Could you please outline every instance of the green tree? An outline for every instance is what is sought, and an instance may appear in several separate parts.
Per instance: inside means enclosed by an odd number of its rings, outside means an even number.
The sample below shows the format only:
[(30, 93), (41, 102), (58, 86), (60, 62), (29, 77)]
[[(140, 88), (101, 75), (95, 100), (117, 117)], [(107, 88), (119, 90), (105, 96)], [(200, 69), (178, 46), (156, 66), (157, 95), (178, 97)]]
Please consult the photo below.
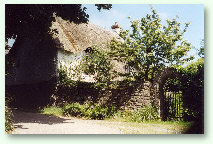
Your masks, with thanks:
[[(24, 40), (30, 40), (40, 42), (41, 46), (49, 51), (54, 51), (56, 48), (55, 40), (52, 39), (50, 32), (51, 22), (56, 20), (53, 14), (61, 17), (65, 20), (72, 22), (79, 23), (84, 23), (88, 22), (89, 15), (86, 12), (86, 7), (82, 7), (82, 5), (78, 4), (17, 4), (7, 4), (5, 10), (5, 39), (6, 43), (10, 38), (16, 39), (14, 45), (7, 56), (6, 61), (6, 74), (8, 74), (7, 69), (14, 66), (13, 57), (14, 53), (17, 51), (16, 46), (20, 48), (19, 44), (23, 43)], [(113, 6), (110, 4), (94, 4), (100, 12), (103, 9), (109, 10)]]
[[(6, 4), (5, 13), (6, 13), (5, 18), (5, 33), (6, 42), (9, 38), (13, 38), (17, 40), (18, 40), (24, 37), (28, 37), (29, 38), (35, 36), (33, 35), (37, 35), (39, 36), (41, 40), (48, 38), (50, 38), (49, 34), (51, 23), (51, 22), (55, 20), (52, 13), (56, 13), (56, 15), (62, 17), (63, 19), (71, 21), (76, 23), (87, 22), (88, 22), (89, 15), (86, 12), (86, 7), (83, 7), (79, 4)], [(108, 4), (96, 4), (98, 10), (105, 9), (110, 9), (112, 5)]]
[(201, 42), (201, 44), (198, 55), (201, 57), (204, 57), (204, 39), (202, 39)]
[(202, 120), (203, 120), (204, 106), (204, 57), (201, 58), (194, 62), (189, 63), (186, 67), (180, 69), (180, 70), (184, 75), (184, 76), (186, 79), (186, 83), (183, 84), (184, 100), (185, 107), (187, 108), (187, 115), (186, 119), (189, 120), (195, 119)]
[(90, 74), (95, 75), (95, 80), (99, 82), (107, 82), (113, 79), (112, 66), (111, 62), (110, 64), (110, 59), (108, 55), (103, 51), (94, 46), (92, 49), (93, 52), (91, 53), (89, 58), (85, 61), (84, 60), (83, 65), (80, 65), (81, 69), (83, 69), (83, 70), (86, 74)]
[[(24, 51), (23, 48), (27, 49), (29, 46), (23, 47), (19, 46), (26, 44), (26, 41), (30, 41), (30, 45), (35, 45), (34, 50), (38, 52), (34, 56), (39, 58), (43, 57), (39, 52), (41, 49), (45, 51), (40, 53), (44, 53), (46, 58), (53, 60), (53, 54), (56, 58), (56, 46), (55, 41), (50, 33), (51, 22), (56, 20), (53, 14), (61, 17), (65, 20), (72, 22), (79, 23), (88, 22), (89, 15), (86, 12), (86, 7), (83, 7), (79, 4), (18, 4), (5, 4), (5, 42), (7, 43), (8, 39), (12, 38), (15, 39), (15, 43), (6, 56), (6, 76), (13, 76), (15, 73), (13, 68), (17, 66), (19, 62), (14, 61), (21, 56), (17, 54), (20, 48)], [(55, 85), (55, 81), (47, 82), (52, 84), (50, 86), (48, 83), (48, 88), (44, 90), (37, 91), (37, 87), (35, 86), (30, 87), (30, 91), (26, 86), (26, 90), (24, 93), (20, 92), (13, 92), (15, 88), (7, 89), (7, 86), (5, 91), (12, 94), (8, 97), (13, 97), (13, 101), (17, 106), (27, 108), (34, 108), (42, 106), (46, 104), (49, 100), (50, 96), (54, 93), (56, 84)], [(99, 11), (103, 9), (110, 9), (112, 5), (104, 4), (96, 4), (97, 8)], [(52, 66), (56, 67), (55, 66), (55, 61), (52, 61)], [(40, 64), (38, 59), (33, 62)], [(31, 92), (31, 95), (28, 95), (27, 92)], [(33, 98), (34, 103), (30, 102)], [(27, 95), (24, 99), (21, 98)], [(47, 73), (50, 75), (52, 73)], [(46, 81), (44, 85), (46, 86)], [(35, 69), (35, 73), (37, 72)]]
[(130, 72), (129, 76), (138, 78), (143, 79), (147, 81), (152, 81), (155, 76), (157, 72), (166, 66), (177, 66), (182, 64), (194, 58), (191, 56), (187, 56), (187, 52), (192, 48), (190, 43), (183, 39), (183, 35), (186, 31), (190, 23), (185, 23), (185, 26), (183, 30), (181, 30), (181, 23), (177, 21), (178, 17), (171, 20), (167, 20), (167, 25), (161, 25), (161, 19), (154, 9), (151, 8), (153, 14), (148, 14), (140, 20), (131, 20), (131, 25), (132, 31), (127, 30), (121, 31), (120, 35), (124, 42), (114, 40), (111, 42), (110, 47), (111, 52), (110, 53), (111, 59), (117, 60), (122, 62), (134, 69)]

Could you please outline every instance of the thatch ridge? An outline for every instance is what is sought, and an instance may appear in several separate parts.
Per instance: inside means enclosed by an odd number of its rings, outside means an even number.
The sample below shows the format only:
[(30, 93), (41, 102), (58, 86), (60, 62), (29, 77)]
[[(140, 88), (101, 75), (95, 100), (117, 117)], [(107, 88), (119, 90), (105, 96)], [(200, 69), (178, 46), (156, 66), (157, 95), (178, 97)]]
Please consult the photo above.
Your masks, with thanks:
[(66, 21), (59, 17), (55, 17), (56, 19), (56, 21), (52, 23), (52, 25), (51, 29), (56, 29), (57, 33), (55, 32), (53, 32), (53, 36), (58, 42), (59, 48), (61, 48), (65, 50), (73, 53), (77, 53), (82, 51), (86, 49), (95, 45), (97, 45), (100, 47), (105, 47), (103, 46), (104, 44), (106, 48), (106, 43), (111, 41), (114, 37), (116, 40), (120, 40), (120, 38), (118, 34), (114, 32), (107, 30), (91, 23), (86, 23), (74, 24), (76, 23)]

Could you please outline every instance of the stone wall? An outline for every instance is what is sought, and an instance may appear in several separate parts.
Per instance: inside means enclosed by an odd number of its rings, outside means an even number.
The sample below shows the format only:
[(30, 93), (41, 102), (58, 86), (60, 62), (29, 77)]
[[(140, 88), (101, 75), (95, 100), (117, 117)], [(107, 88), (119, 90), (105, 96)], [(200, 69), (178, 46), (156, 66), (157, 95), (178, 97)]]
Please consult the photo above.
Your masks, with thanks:
[[(144, 106), (146, 105), (150, 105), (152, 102), (152, 100), (150, 96), (150, 85), (151, 87), (150, 83), (143, 83), (141, 84), (135, 84), (135, 86), (130, 88), (132, 89), (130, 90), (129, 88), (130, 93), (129, 93), (126, 95), (120, 95), (124, 97), (124, 98), (128, 98), (124, 101), (123, 101), (120, 107), (120, 109), (124, 110), (128, 110), (133, 111), (140, 109)], [(117, 101), (117, 102), (122, 100), (121, 96), (120, 98), (116, 99), (115, 102)], [(116, 95), (119, 95), (119, 91), (118, 94)]]
[(135, 83), (131, 86), (123, 85), (115, 89), (109, 89), (105, 91), (102, 91), (93, 87), (93, 83), (80, 82), (76, 85), (72, 86), (67, 86), (63, 85), (62, 87), (57, 87), (56, 91), (55, 93), (55, 88), (56, 84), (54, 78), (50, 81), (49, 81), (27, 85), (7, 86), (5, 91), (10, 94), (14, 100), (11, 104), (15, 107), (28, 108), (38, 108), (43, 106), (50, 105), (62, 106), (66, 103), (78, 102), (82, 104), (86, 102), (94, 103), (99, 104), (105, 106), (105, 105), (109, 106), (113, 105), (117, 108), (121, 110), (127, 110), (134, 111), (140, 109), (146, 105), (154, 104), (156, 99), (152, 96), (157, 91), (152, 90), (151, 83)]
[(105, 91), (102, 91), (98, 89), (96, 89), (92, 87), (93, 83), (84, 83), (82, 82), (78, 84), (78, 85), (71, 88), (63, 87), (59, 87), (57, 91), (55, 99), (56, 105), (63, 105), (64, 102), (78, 102), (82, 104), (87, 101), (88, 102), (89, 101), (92, 103), (97, 103), (101, 105), (109, 105), (107, 106), (113, 105), (122, 110), (127, 110), (134, 111), (140, 109), (144, 106), (146, 105), (150, 105), (155, 102), (155, 98), (152, 96), (153, 92), (151, 88), (151, 83), (136, 83), (135, 82), (133, 86), (124, 86), (126, 85), (121, 86), (116, 89), (109, 89)]

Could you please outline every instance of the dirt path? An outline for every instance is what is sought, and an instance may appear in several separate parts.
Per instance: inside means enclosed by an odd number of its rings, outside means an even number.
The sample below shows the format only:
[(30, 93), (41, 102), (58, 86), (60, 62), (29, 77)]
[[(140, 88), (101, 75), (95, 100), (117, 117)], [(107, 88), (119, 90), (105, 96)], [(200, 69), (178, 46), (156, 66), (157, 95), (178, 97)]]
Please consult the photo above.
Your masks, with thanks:
[(35, 113), (24, 112), (18, 111), (14, 111), (14, 123), (15, 129), (13, 133), (14, 134), (121, 134), (121, 131), (117, 128), (112, 128), (99, 124), (98, 125), (98, 120), (85, 120), (73, 118), (60, 117), (56, 117), (54, 116)]

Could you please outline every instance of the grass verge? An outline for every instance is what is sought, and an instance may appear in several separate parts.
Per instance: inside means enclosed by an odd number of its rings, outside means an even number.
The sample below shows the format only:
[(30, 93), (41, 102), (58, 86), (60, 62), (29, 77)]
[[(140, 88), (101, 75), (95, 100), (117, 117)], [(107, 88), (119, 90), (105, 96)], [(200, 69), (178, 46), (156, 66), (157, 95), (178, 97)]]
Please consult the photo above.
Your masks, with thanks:
[(116, 128), (121, 130), (124, 134), (183, 134), (191, 127), (192, 123), (193, 122), (164, 122), (160, 121), (144, 122), (130, 122), (118, 121), (112, 120), (114, 121), (108, 120), (106, 121), (99, 121), (98, 123), (112, 128)]
[(47, 114), (57, 116), (63, 116), (63, 112), (62, 108), (53, 106), (48, 106), (50, 107), (46, 107), (41, 110), (38, 111), (43, 114)]
[[(189, 130), (193, 123), (194, 122), (174, 121), (162, 121), (158, 120), (148, 121), (138, 121), (139, 118), (138, 117), (136, 122), (135, 120), (135, 116), (134, 114), (131, 115), (129, 111), (128, 114), (128, 115), (121, 114), (120, 110), (119, 112), (114, 113), (111, 117), (107, 117), (105, 120), (97, 121), (97, 123), (108, 127), (115, 128), (115, 127), (119, 129), (125, 134), (182, 134)], [(63, 108), (51, 106), (49, 107), (45, 107), (44, 109), (40, 110), (40, 113), (45, 114), (47, 114), (57, 116), (64, 116), (67, 114), (64, 114), (64, 108)], [(133, 115), (134, 118), (131, 118), (132, 115)], [(89, 107), (87, 110), (90, 110)], [(88, 119), (90, 119), (89, 116)], [(84, 109), (85, 111), (85, 106)], [(89, 113), (88, 111), (86, 112)]]

